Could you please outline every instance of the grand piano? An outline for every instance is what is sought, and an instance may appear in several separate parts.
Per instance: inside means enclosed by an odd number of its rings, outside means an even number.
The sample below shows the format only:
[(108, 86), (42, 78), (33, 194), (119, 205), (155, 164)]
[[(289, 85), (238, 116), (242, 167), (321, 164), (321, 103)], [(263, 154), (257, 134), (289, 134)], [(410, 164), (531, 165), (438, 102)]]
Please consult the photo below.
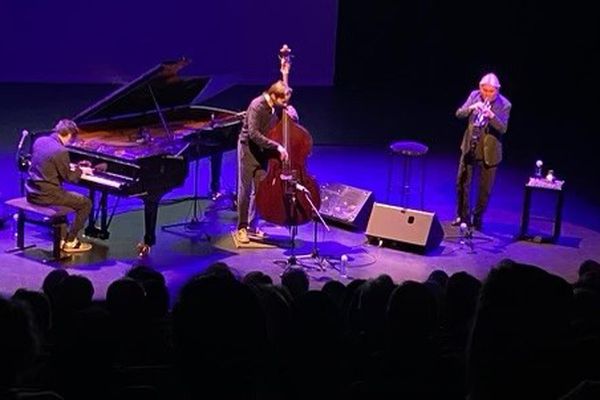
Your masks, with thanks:
[(191, 104), (209, 82), (208, 77), (179, 77), (179, 71), (190, 63), (186, 58), (180, 60), (161, 63), (81, 112), (73, 118), (80, 128), (80, 133), (74, 142), (67, 145), (73, 164), (87, 159), (92, 165), (103, 165), (102, 171), (97, 171), (92, 175), (83, 175), (78, 184), (88, 188), (94, 206), (85, 233), (89, 236), (105, 239), (109, 236), (108, 227), (112, 218), (107, 211), (108, 196), (136, 197), (143, 201), (145, 230), (141, 251), (148, 251), (156, 242), (156, 225), (160, 200), (166, 193), (183, 184), (188, 174), (188, 162), (236, 148), (243, 113), (224, 109)]

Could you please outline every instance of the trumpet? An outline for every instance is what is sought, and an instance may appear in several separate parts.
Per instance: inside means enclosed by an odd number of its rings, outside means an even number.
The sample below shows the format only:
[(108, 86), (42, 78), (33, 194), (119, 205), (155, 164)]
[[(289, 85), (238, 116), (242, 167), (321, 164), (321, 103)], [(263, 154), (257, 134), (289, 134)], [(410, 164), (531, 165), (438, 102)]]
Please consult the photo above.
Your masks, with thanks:
[(488, 117), (487, 119), (486, 115), (487, 113), (491, 108), (491, 104), (489, 100), (485, 100), (482, 106), (477, 109), (477, 114), (475, 117), (474, 122), (474, 126), (478, 127), (482, 127), (486, 125)]

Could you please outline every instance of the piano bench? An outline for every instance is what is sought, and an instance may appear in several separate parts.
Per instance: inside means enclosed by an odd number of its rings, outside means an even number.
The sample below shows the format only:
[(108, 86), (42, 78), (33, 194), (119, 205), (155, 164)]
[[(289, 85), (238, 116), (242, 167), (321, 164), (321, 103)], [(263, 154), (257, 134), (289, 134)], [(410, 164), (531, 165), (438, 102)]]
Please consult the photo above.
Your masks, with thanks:
[(61, 241), (68, 222), (67, 216), (76, 211), (71, 208), (63, 206), (44, 206), (31, 203), (27, 201), (26, 197), (21, 197), (8, 200), (4, 203), (8, 206), (15, 208), (18, 212), (14, 215), (16, 226), (15, 238), (16, 240), (16, 247), (5, 251), (11, 253), (25, 250), (36, 246), (35, 244), (25, 246), (25, 223), (29, 223), (40, 226), (46, 227), (51, 229), (53, 242), (52, 255), (52, 259), (43, 261), (56, 261), (66, 257), (61, 257)]

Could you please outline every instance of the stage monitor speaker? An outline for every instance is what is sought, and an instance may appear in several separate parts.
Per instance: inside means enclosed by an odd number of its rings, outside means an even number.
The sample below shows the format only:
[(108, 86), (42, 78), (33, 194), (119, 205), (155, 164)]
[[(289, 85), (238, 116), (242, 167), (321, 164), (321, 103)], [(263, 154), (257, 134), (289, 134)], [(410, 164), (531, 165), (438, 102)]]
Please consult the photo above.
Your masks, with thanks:
[(379, 203), (374, 203), (366, 231), (368, 241), (372, 244), (383, 245), (409, 251), (420, 253), (425, 253), (439, 246), (444, 237), (444, 231), (435, 213), (428, 212), (410, 209)]
[(373, 192), (339, 183), (327, 183), (320, 186), (321, 203), (320, 212), (323, 218), (333, 223), (338, 226), (347, 227), (353, 230), (364, 230), (372, 208), (374, 200)]

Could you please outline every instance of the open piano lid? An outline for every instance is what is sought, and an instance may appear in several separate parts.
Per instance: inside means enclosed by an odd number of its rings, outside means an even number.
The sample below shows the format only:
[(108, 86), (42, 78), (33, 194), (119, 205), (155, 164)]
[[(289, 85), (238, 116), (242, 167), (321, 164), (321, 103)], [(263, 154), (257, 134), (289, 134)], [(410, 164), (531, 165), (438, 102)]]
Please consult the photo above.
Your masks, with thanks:
[(156, 111), (157, 108), (153, 96), (161, 109), (171, 108), (189, 105), (200, 93), (205, 87), (209, 81), (209, 77), (192, 77), (180, 78), (177, 73), (191, 62), (187, 59), (183, 58), (179, 60), (163, 62), (143, 74), (131, 82), (121, 87), (96, 103), (86, 109), (72, 119), (79, 124), (83, 124)]

